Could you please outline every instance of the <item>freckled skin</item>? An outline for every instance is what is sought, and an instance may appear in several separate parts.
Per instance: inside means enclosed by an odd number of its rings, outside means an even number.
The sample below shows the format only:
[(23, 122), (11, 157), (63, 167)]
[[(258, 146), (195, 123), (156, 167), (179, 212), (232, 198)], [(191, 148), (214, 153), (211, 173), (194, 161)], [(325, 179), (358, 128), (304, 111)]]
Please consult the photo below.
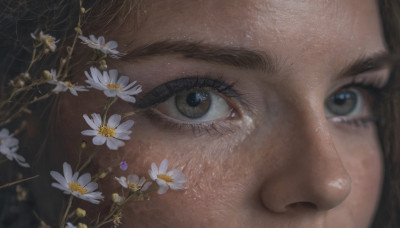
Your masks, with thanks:
[[(236, 82), (237, 90), (243, 92), (251, 102), (252, 112), (242, 110), (253, 122), (245, 124), (243, 118), (232, 120), (232, 131), (221, 136), (212, 136), (205, 134), (196, 137), (188, 130), (169, 129), (151, 120), (143, 112), (133, 117), (135, 121), (131, 140), (117, 152), (102, 151), (93, 165), (100, 167), (117, 167), (122, 159), (129, 163), (128, 171), (123, 172), (115, 168), (112, 174), (104, 180), (102, 189), (107, 197), (118, 188), (112, 177), (134, 173), (145, 176), (152, 162), (160, 163), (165, 157), (170, 161), (170, 168), (180, 168), (187, 178), (186, 191), (170, 191), (163, 195), (154, 194), (149, 201), (133, 204), (125, 210), (122, 227), (227, 227), (368, 227), (373, 217), (378, 202), (382, 177), (382, 161), (375, 127), (371, 125), (367, 128), (355, 128), (332, 122), (326, 118), (323, 105), (331, 90), (339, 84), (335, 76), (344, 65), (359, 56), (377, 52), (385, 49), (375, 2), (371, 0), (298, 1), (262, 0), (220, 0), (186, 1), (170, 0), (145, 3), (142, 17), (146, 18), (138, 31), (133, 31), (127, 26), (108, 35), (122, 44), (134, 39), (134, 46), (162, 40), (178, 40), (201, 41), (222, 45), (229, 45), (274, 53), (281, 66), (279, 73), (272, 75), (257, 71), (240, 69), (170, 56), (160, 56), (132, 63), (117, 62), (113, 67), (142, 84), (145, 92), (183, 74), (217, 72)], [(101, 112), (104, 103), (102, 92), (81, 93), (78, 97), (62, 95), (60, 105), (60, 128), (67, 140), (80, 141), (81, 135), (72, 133), (88, 129), (82, 117), (84, 113)], [(129, 112), (134, 108), (123, 102), (119, 102), (111, 109), (110, 114)], [(76, 111), (68, 112), (73, 106)], [(67, 150), (73, 145), (66, 145)]]

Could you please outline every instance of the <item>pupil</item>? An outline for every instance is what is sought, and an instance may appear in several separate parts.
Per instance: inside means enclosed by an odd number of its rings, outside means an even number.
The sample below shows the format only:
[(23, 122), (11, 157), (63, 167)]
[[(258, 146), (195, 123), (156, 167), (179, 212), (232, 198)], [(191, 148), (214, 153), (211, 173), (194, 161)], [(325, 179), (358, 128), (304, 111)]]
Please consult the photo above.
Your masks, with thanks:
[(205, 101), (205, 97), (200, 94), (201, 93), (195, 92), (191, 92), (193, 93), (188, 94), (186, 101), (188, 105), (192, 107), (197, 107), (204, 99)]
[(347, 100), (351, 98), (351, 94), (349, 93), (341, 93), (334, 96), (334, 103), (338, 105), (342, 105), (346, 103)]
[(180, 113), (189, 118), (199, 118), (206, 114), (208, 112), (211, 105), (211, 101), (209, 92), (205, 90), (194, 90), (189, 91), (186, 91), (176, 95), (175, 100), (176, 107)]

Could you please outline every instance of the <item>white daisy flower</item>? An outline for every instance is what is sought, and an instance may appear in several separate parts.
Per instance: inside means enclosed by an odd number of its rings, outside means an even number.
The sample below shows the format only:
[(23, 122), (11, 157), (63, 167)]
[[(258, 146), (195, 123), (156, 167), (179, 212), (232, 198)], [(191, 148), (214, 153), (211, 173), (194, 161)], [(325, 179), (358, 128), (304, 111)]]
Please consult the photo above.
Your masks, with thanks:
[(98, 187), (98, 183), (91, 182), (91, 176), (88, 172), (84, 174), (79, 177), (79, 171), (72, 174), (72, 170), (70, 165), (65, 161), (63, 165), (63, 169), (64, 177), (59, 173), (55, 171), (51, 171), (50, 174), (58, 183), (54, 182), (50, 185), (61, 190), (66, 194), (71, 194), (76, 197), (90, 202), (94, 204), (99, 204), (99, 200), (104, 198), (101, 192), (94, 192)]
[(11, 161), (15, 159), (15, 160), (20, 166), (25, 167), (30, 167), (29, 163), (25, 163), (25, 158), (22, 156), (16, 153), (19, 147), (19, 140), (16, 138), (11, 134), (9, 134), (9, 130), (5, 128), (3, 128), (0, 132), (0, 153), (6, 156)]
[(119, 184), (125, 188), (129, 189), (136, 192), (136, 191), (140, 190), (145, 191), (148, 189), (151, 184), (151, 182), (146, 182), (146, 178), (144, 177), (143, 176), (140, 180), (139, 177), (137, 175), (133, 174), (131, 174), (126, 177), (122, 176), (120, 178), (116, 177), (115, 178), (119, 183)]
[(95, 136), (92, 141), (94, 145), (102, 145), (106, 142), (107, 147), (112, 150), (117, 150), (119, 146), (120, 148), (126, 144), (122, 140), (129, 140), (130, 138), (129, 134), (133, 131), (129, 130), (133, 125), (134, 121), (132, 120), (128, 120), (120, 124), (121, 116), (117, 114), (112, 115), (108, 120), (107, 125), (102, 125), (102, 120), (100, 114), (95, 113), (91, 114), (92, 118), (89, 118), (85, 113), (83, 116), (88, 125), (93, 129), (91, 130), (85, 130), (81, 132), (83, 135), (90, 136)]
[(56, 44), (58, 41), (58, 40), (56, 41), (54, 37), (50, 35), (46, 34), (44, 34), (41, 30), (39, 34), (30, 33), (32, 38), (41, 42), (48, 48), (53, 52), (54, 52), (56, 48)]
[(78, 91), (82, 92), (83, 91), (89, 91), (84, 87), (86, 86), (81, 86), (74, 84), (68, 81), (65, 81), (65, 82), (57, 80), (56, 70), (55, 69), (51, 69), (49, 73), (48, 70), (46, 73), (50, 76), (50, 80), (47, 82), (50, 84), (56, 85), (56, 86), (52, 91), (56, 93), (57, 94), (60, 92), (64, 92), (68, 90), (69, 90), (72, 95), (77, 96), (78, 96)]
[(137, 85), (133, 87), (136, 83), (136, 80), (128, 84), (129, 80), (129, 77), (125, 76), (118, 77), (118, 71), (115, 69), (107, 71), (100, 72), (96, 67), (90, 67), (90, 74), (85, 70), (85, 74), (88, 80), (85, 81), (92, 87), (99, 90), (102, 90), (107, 97), (115, 97), (117, 96), (123, 100), (128, 102), (135, 103), (136, 99), (132, 96), (139, 94), (142, 90), (141, 85)]
[(118, 47), (118, 43), (115, 41), (110, 41), (106, 43), (105, 40), (106, 39), (102, 36), (99, 36), (97, 39), (94, 35), (90, 35), (89, 38), (84, 36), (79, 36), (79, 37), (82, 41), (83, 44), (85, 44), (94, 49), (99, 50), (105, 54), (110, 54), (110, 56), (114, 58), (118, 58), (122, 55), (124, 55), (124, 53), (121, 53), (115, 49)]
[(159, 186), (158, 194), (163, 194), (170, 188), (173, 190), (184, 189), (183, 185), (185, 182), (185, 175), (180, 171), (176, 169), (167, 172), (168, 165), (168, 161), (169, 160), (165, 159), (161, 162), (159, 170), (155, 163), (151, 163), (151, 170), (148, 171), (150, 176), (152, 180), (156, 181)]

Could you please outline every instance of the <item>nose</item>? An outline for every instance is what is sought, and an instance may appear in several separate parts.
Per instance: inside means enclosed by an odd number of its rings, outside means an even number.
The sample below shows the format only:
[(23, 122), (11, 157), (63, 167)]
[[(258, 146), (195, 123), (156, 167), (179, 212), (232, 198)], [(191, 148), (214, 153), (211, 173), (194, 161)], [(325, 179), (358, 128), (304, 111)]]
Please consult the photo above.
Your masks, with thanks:
[(351, 178), (344, 165), (340, 155), (336, 149), (332, 140), (327, 122), (323, 113), (321, 118), (305, 114), (297, 116), (296, 124), (291, 125), (292, 127), (285, 129), (288, 142), (280, 146), (278, 151), (266, 151), (266, 153), (277, 153), (281, 157), (277, 162), (275, 170), (264, 181), (261, 190), (261, 194), (262, 202), (267, 209), (273, 212), (280, 213), (303, 210), (313, 210), (320, 211), (329, 210), (338, 206), (344, 201), (351, 191)]

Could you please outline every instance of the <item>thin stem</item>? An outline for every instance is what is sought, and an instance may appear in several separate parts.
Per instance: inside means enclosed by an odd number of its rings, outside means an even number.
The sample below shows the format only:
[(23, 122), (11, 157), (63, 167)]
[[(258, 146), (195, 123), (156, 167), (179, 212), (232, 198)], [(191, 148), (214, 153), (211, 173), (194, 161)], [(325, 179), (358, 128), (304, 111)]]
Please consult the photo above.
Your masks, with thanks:
[(31, 176), (33, 177), (26, 178), (19, 180), (9, 183), (5, 184), (0, 186), (0, 189), (14, 185), (19, 183), (33, 179), (39, 177), (39, 175), (35, 175), (37, 176)]
[(68, 201), (68, 204), (64, 214), (60, 223), (60, 224), (59, 228), (63, 228), (65, 227), (66, 219), (72, 204), (73, 197), (71, 194)]
[(86, 161), (78, 170), (78, 172), (80, 172), (89, 165), (89, 164), (93, 158), (97, 153), (99, 151), (99, 147), (97, 147), (94, 151), (89, 157)]
[(108, 97), (107, 102), (104, 108), (102, 119), (102, 124), (105, 125), (106, 125), (106, 122), (107, 114), (109, 110), (112, 105), (113, 104), (115, 103), (118, 98), (119, 97), (111, 97), (113, 98), (109, 98)]
[[(65, 68), (64, 68), (65, 70), (63, 75), (61, 79), (65, 79), (67, 76), (69, 66), (73, 51), (75, 48), (78, 39), (79, 33), (80, 35), (80, 30), (83, 13), (79, 10), (80, 14), (79, 12), (78, 19), (78, 23), (76, 27), (79, 28), (76, 32), (74, 37), (73, 44), (72, 44), (70, 49), (68, 50), (68, 54), (66, 59)], [(82, 0), (80, 0), (79, 3), (80, 4), (79, 9), (81, 9), (82, 5)]]

